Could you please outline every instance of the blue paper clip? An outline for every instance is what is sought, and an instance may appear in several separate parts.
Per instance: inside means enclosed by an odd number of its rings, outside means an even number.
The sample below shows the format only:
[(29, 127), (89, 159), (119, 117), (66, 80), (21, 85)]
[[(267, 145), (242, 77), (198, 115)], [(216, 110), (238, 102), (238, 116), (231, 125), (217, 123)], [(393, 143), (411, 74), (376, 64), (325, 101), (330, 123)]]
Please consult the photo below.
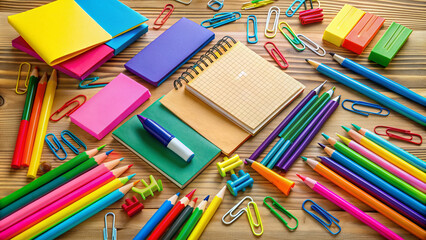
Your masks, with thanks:
[[(215, 11), (220, 11), (218, 10), (222, 9), (224, 2), (224, 0), (210, 0), (207, 4), (209, 8), (210, 8)], [(215, 5), (218, 5), (216, 8)]]
[[(59, 141), (55, 135), (51, 133), (49, 133), (45, 136), (45, 140), (48, 146), (56, 157), (60, 160), (63, 160), (67, 158), (67, 153), (64, 148), (62, 144)], [(60, 156), (56, 153), (60, 150), (64, 150), (63, 151), (65, 155), (63, 158), (59, 157)], [(53, 139), (53, 143), (49, 140), (48, 136), (53, 136), (52, 141)], [(55, 145), (56, 143), (56, 147)]]
[[(104, 82), (102, 83), (93, 83), (95, 82), (100, 79), (98, 78), (100, 77), (94, 77), (90, 78), (87, 78), (79, 82), (79, 88), (85, 89), (90, 88), (94, 88), (107, 86), (105, 85), (109, 84)], [(83, 85), (83, 83), (88, 82), (86, 81), (91, 81), (86, 84)]]
[[(287, 17), (292, 17), (297, 11), (305, 2), (305, 0), (295, 0), (289, 7), (286, 11), (286, 13), (285, 13)], [(294, 10), (293, 7), (293, 6), (298, 3), (298, 4)]]
[[(383, 107), (377, 104), (360, 101), (351, 100), (349, 99), (344, 99), (346, 100), (342, 101), (342, 108), (348, 111), (352, 112), (365, 116), (369, 116), (369, 114), (377, 115), (382, 116), (388, 116), (390, 113), (389, 109)], [(373, 112), (359, 109), (355, 108), (356, 105), (377, 109), (377, 112)], [(345, 101), (346, 102), (352, 102), (351, 109), (350, 109), (344, 106)], [(387, 113), (382, 113), (384, 109)]]
[[(339, 224), (338, 225), (339, 220), (333, 216), (313, 201), (309, 199), (308, 199), (304, 201), (301, 208), (309, 214), (322, 225), (328, 230), (331, 234), (336, 235), (341, 232), (341, 228)], [(310, 211), (305, 208), (305, 204), (308, 202), (312, 202), (311, 209), (314, 211), (320, 214), (326, 221), (322, 219), (317, 215)], [(339, 230), (336, 232), (332, 232), (329, 227), (331, 227), (332, 223), (335, 223)]]
[[(297, 51), (301, 51), (305, 50), (305, 46), (303, 42), (299, 39), (292, 29), (286, 22), (282, 21), (283, 22), (280, 22), (278, 26), (280, 30), (283, 35), (289, 42)], [(285, 29), (291, 34), (292, 38), (283, 31), (283, 29)], [(297, 45), (301, 45), (303, 47), (297, 47)], [(281, 24), (283, 24), (286, 26), (281, 27)]]
[(115, 214), (112, 212), (107, 212), (109, 213), (105, 214), (104, 219), (103, 237), (104, 240), (108, 240), (108, 220), (107, 218), (110, 214), (112, 217), (112, 233), (111, 240), (117, 240), (117, 230), (115, 226)]
[[(257, 19), (255, 15), (249, 15), (247, 19), (247, 42), (251, 44), (254, 44), (258, 42), (258, 38), (257, 33), (258, 32), (257, 27)], [(250, 25), (250, 21), (254, 22), (253, 23), (253, 35), (250, 35), (249, 32)], [(253, 39), (255, 40), (250, 40)]]
[[(213, 18), (205, 20), (202, 23), (201, 21), (201, 26), (205, 28), (213, 27), (214, 28), (219, 27), (226, 24), (233, 22), (241, 18), (241, 13), (239, 12), (224, 12), (222, 13), (218, 13), (213, 16)], [(207, 23), (210, 24), (205, 26), (205, 25), (203, 24)]]
[[(63, 130), (61, 133), (61, 139), (74, 153), (78, 155), (80, 153), (78, 149), (79, 149), (82, 147), (86, 150), (87, 150), (87, 146), (77, 137), (71, 132), (68, 130)], [(65, 137), (65, 135), (68, 135), (71, 139), (75, 141), (75, 143), (79, 146), (77, 147), (76, 147), (68, 141)]]

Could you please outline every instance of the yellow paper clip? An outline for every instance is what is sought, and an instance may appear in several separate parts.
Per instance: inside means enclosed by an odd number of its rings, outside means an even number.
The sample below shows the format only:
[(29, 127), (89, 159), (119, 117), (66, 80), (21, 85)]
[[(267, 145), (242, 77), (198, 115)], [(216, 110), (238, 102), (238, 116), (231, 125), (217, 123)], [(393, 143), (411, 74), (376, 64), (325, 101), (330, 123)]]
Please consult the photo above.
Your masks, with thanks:
[[(280, 22), (278, 27), (283, 35), (289, 42), (297, 51), (301, 51), (305, 50), (305, 46), (301, 40), (300, 40), (292, 29), (286, 22), (282, 21), (283, 22)], [(285, 29), (290, 33), (292, 37), (291, 37), (286, 33), (282, 30)], [(297, 47), (297, 45), (301, 45), (303, 47)], [(282, 27), (281, 26), (282, 24), (286, 25)]]
[[(227, 225), (231, 224), (235, 221), (242, 215), (247, 212), (247, 215), (250, 227), (252, 231), (255, 236), (260, 236), (263, 234), (264, 230), (263, 231), (263, 226), (260, 215), (257, 205), (250, 196), (246, 196), (226, 213), (224, 214), (222, 218), (222, 222)], [(239, 211), (236, 213), (233, 212), (247, 199), (251, 200), (250, 201), (247, 205), (247, 207), (243, 208)], [(249, 206), (253, 206), (253, 209), (255, 213), (256, 218), (256, 222), (254, 219)], [(228, 215), (232, 218), (229, 222), (225, 220)], [(260, 228), (260, 232), (255, 232), (255, 228)]]
[[(29, 82), (30, 73), (31, 69), (31, 64), (27, 62), (24, 62), (19, 65), (17, 81), (15, 91), (18, 94), (25, 94), (27, 91), (28, 86)], [(21, 90), (19, 88), (19, 83), (21, 78), (21, 74), (23, 65), (27, 65), (28, 66), (28, 70), (26, 78), (24, 83), (25, 89)]]
[(260, 7), (273, 3), (275, 2), (272, 0), (254, 0), (252, 1), (243, 3), (242, 8), (240, 9), (245, 10), (254, 9)]
[[(286, 227), (291, 231), (295, 230), (298, 226), (299, 223), (297, 218), (289, 212), (271, 197), (268, 196), (264, 198), (263, 202), (266, 207), (282, 222), (283, 222)], [(295, 219), (296, 223), (296, 226), (294, 227), (289, 227), (288, 222), (284, 219), (281, 216), (276, 210), (271, 207), (273, 206), (281, 212), (288, 216), (291, 220), (291, 218)], [(272, 206), (269, 205), (266, 200), (269, 199), (272, 201)]]
[[(265, 31), (264, 33), (267, 38), (273, 38), (276, 36), (277, 32), (278, 25), (280, 12), (280, 8), (275, 6), (274, 6), (269, 9), (267, 18), (266, 22)], [(269, 29), (269, 24), (272, 13), (275, 13), (275, 17), (276, 15), (272, 29)], [(274, 33), (272, 36), (268, 35), (268, 33)]]
[(176, 1), (183, 4), (188, 5), (193, 1), (191, 0), (185, 2), (180, 0), (179, 0), (174, 0)]

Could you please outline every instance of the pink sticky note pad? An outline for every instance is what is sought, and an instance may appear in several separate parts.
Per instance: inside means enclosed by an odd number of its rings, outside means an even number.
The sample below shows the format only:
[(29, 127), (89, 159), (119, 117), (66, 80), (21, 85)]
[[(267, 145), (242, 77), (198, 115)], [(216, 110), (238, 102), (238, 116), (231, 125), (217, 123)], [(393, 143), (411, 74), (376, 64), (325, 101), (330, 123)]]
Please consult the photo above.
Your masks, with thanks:
[[(81, 80), (85, 79), (88, 76), (94, 71), (107, 61), (114, 56), (114, 49), (104, 44), (98, 46), (75, 57), (59, 64), (52, 66), (54, 68), (62, 72), (71, 77)], [(36, 53), (22, 37), (18, 37), (12, 41), (12, 46), (22, 51), (27, 53), (32, 56), (37, 58), (42, 61), (43, 61), (41, 57)]]
[(105, 136), (131, 113), (147, 100), (151, 95), (148, 89), (143, 86), (122, 73), (120, 73), (117, 77), (73, 113), (69, 116), (72, 122), (99, 140)]

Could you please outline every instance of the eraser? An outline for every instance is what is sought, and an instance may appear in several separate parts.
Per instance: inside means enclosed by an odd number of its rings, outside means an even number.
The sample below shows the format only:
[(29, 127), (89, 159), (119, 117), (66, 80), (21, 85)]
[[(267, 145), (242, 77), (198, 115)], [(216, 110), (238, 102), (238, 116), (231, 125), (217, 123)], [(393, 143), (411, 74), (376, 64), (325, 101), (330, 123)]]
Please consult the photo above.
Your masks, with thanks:
[(323, 35), (323, 40), (327, 41), (339, 47), (340, 47), (346, 37), (349, 33), (363, 16), (365, 12), (345, 3), (345, 5), (333, 19), (326, 29)]

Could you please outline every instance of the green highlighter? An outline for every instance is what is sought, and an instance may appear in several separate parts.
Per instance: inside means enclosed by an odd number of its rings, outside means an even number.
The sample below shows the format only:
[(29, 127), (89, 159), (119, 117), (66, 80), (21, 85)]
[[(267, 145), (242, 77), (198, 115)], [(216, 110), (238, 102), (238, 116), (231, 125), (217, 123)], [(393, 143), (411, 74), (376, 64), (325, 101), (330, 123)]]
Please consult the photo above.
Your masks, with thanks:
[(377, 63), (385, 67), (387, 66), (405, 43), (412, 32), (412, 30), (404, 26), (394, 22), (393, 21), (387, 30), (374, 47), (371, 52), (368, 59)]

